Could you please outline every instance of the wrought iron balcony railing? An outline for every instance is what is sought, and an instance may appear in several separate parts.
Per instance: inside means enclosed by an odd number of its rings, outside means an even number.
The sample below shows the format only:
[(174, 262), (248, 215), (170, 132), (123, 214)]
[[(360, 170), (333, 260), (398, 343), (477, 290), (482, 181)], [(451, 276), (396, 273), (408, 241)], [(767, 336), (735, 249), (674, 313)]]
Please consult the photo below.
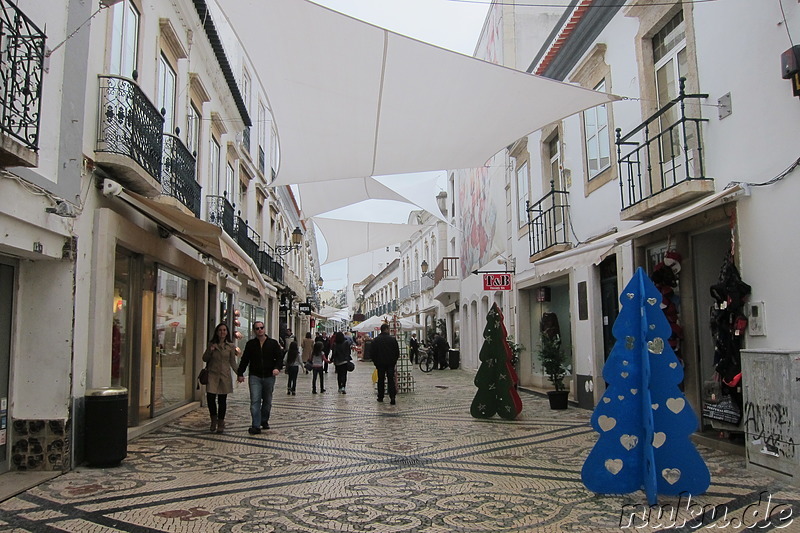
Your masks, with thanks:
[(245, 151), (249, 153), (250, 151), (251, 135), (251, 131), (250, 127), (245, 127), (242, 133), (242, 144)]
[(3, 133), (15, 139), (31, 150), (38, 151), (45, 40), (45, 35), (16, 5), (7, 0), (0, 0), (0, 80), (2, 80), (2, 93), (0, 93), (0, 127)]
[(235, 240), (246, 254), (257, 264), (260, 259), (259, 256), (259, 250), (261, 246), (261, 236), (243, 220), (237, 216), (235, 220)]
[(257, 262), (261, 273), (269, 277), (276, 282), (280, 283), (284, 283), (284, 267), (279, 257), (271, 246), (265, 243), (264, 243), (261, 251), (259, 251), (260, 262)]
[(568, 232), (568, 226), (569, 192), (555, 190), (555, 183), (551, 180), (551, 190), (536, 203), (527, 205), (528, 231), (530, 255), (533, 256), (553, 246), (570, 243)]
[[(685, 78), (680, 78), (679, 96), (670, 102), (625, 136), (621, 136), (621, 129), (616, 128), (616, 137), (622, 208), (624, 210), (660, 193), (668, 190), (683, 182), (709, 180), (705, 176), (701, 124), (709, 119), (687, 117), (686, 101), (707, 98), (709, 94), (685, 94)], [(623, 155), (622, 146), (636, 146)], [(640, 140), (630, 140), (638, 134)]]
[(149, 100), (134, 80), (116, 76), (99, 76), (100, 84), (100, 106), (97, 145), (96, 151), (113, 153), (126, 156), (139, 164), (150, 176), (160, 182), (161, 177), (163, 116)]
[(223, 196), (206, 196), (207, 216), (207, 221), (220, 227), (231, 237), (235, 239), (234, 206)]
[(195, 180), (195, 158), (177, 136), (169, 134), (163, 134), (162, 180), (162, 194), (175, 198), (192, 211), (196, 217), (200, 217), (201, 185)]
[(399, 300), (402, 302), (407, 300), (411, 298), (411, 287), (412, 286), (408, 285), (407, 286), (401, 287), (399, 291)]

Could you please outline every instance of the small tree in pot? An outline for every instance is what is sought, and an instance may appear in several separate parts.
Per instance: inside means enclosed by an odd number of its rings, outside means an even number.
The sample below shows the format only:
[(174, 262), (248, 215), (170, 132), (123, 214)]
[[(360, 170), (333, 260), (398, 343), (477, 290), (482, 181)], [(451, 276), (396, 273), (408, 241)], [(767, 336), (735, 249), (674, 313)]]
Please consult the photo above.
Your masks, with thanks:
[(566, 354), (563, 348), (558, 328), (558, 323), (554, 313), (545, 313), (542, 318), (540, 329), (540, 343), (538, 357), (544, 372), (555, 388), (555, 391), (549, 391), (548, 396), (552, 409), (566, 409), (568, 393), (565, 387), (564, 380), (565, 376), (569, 374), (570, 368), (566, 360)]

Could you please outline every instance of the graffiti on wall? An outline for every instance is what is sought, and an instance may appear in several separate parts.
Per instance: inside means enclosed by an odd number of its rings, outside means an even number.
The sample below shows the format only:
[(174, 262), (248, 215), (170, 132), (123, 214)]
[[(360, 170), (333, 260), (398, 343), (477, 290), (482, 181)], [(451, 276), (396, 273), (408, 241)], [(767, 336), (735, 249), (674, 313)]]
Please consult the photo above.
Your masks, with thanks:
[(756, 445), (762, 444), (761, 452), (767, 455), (790, 459), (795, 457), (795, 444), (793, 439), (791, 415), (787, 406), (777, 403), (770, 403), (762, 404), (750, 401), (745, 404), (745, 415), (744, 426), (751, 443)]

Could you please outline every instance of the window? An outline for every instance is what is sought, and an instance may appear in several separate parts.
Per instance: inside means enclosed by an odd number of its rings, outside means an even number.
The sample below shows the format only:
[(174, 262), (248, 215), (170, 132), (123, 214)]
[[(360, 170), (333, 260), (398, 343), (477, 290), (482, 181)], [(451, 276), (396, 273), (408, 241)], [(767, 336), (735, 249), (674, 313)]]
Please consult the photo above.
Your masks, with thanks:
[(229, 162), (226, 166), (225, 187), (226, 194), (230, 201), (233, 201), (234, 197), (234, 183), (235, 171), (233, 166)]
[(527, 224), (527, 209), (530, 198), (529, 175), (529, 168), (528, 161), (525, 161), (516, 171), (517, 190), (518, 200), (518, 224), (520, 228)]
[(222, 191), (220, 189), (220, 166), (221, 148), (216, 139), (212, 138), (211, 144), (210, 165), (210, 191), (215, 195), (222, 195)]
[(242, 77), (242, 97), (244, 102), (245, 108), (249, 110), (250, 104), (250, 95), (251, 79), (249, 73), (245, 70), (243, 70)]
[(174, 121), (175, 111), (175, 98), (176, 76), (175, 72), (163, 54), (160, 55), (158, 69), (157, 107), (164, 115), (164, 131), (168, 133), (173, 133), (175, 129)]
[(267, 140), (266, 137), (266, 109), (263, 103), (259, 102), (258, 111), (258, 143), (259, 147), (263, 149), (266, 145)]
[[(566, 189), (562, 179), (560, 156), (560, 150), (559, 137), (556, 135), (547, 142), (547, 152), (549, 159), (549, 169), (548, 176), (552, 184), (552, 188), (559, 191), (565, 191)], [(549, 192), (550, 187), (546, 187), (546, 192)]]
[(110, 61), (109, 70), (111, 74), (133, 78), (133, 73), (137, 68), (139, 13), (130, 1), (126, 0), (113, 6), (113, 11), (111, 17), (112, 24), (111, 33)]
[(193, 104), (190, 104), (187, 116), (187, 148), (194, 154), (196, 158), (199, 157), (199, 147), (200, 145), (199, 140), (200, 134), (201, 116), (199, 112)]
[[(679, 80), (681, 76), (686, 77), (688, 72), (685, 28), (683, 12), (679, 11), (652, 39), (654, 68), (655, 68), (656, 94), (659, 110), (679, 95)], [(682, 150), (679, 135), (670, 136), (666, 135), (661, 141), (662, 161), (669, 161), (680, 156)], [(679, 110), (677, 106), (673, 106), (658, 119), (663, 132), (678, 121), (679, 115)]]
[[(608, 112), (606, 104), (584, 111), (584, 121), (588, 174), (589, 181), (611, 165), (610, 150), (610, 142), (608, 122)], [(606, 83), (603, 79), (593, 90), (606, 93)]]

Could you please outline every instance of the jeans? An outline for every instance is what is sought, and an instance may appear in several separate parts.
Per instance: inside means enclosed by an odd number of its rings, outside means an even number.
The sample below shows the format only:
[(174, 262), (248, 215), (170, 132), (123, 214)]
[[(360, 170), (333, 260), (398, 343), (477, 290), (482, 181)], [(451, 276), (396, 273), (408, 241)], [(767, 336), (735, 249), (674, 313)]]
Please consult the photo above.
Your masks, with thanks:
[(275, 381), (275, 377), (271, 375), (268, 377), (261, 377), (249, 375), (248, 381), (250, 394), (251, 404), (250, 408), (252, 421), (252, 427), (259, 428), (269, 420)]
[(296, 388), (297, 379), (299, 371), (299, 366), (287, 366), (286, 371), (288, 378), (287, 387), (288, 391), (295, 392)]
[(377, 366), (378, 377), (377, 386), (377, 391), (378, 399), (382, 400), (384, 396), (385, 386), (385, 381), (388, 381), (388, 394), (390, 399), (394, 399), (396, 395), (395, 370), (395, 365), (390, 366)]
[(347, 366), (346, 362), (345, 364), (336, 365), (336, 369), (337, 379), (339, 389), (345, 389), (347, 384), (347, 373), (348, 375)]
[(320, 390), (324, 392), (324, 375), (322, 367), (313, 367), (312, 386), (312, 392), (316, 392), (317, 388), (316, 383), (317, 385), (317, 377), (319, 377)]

